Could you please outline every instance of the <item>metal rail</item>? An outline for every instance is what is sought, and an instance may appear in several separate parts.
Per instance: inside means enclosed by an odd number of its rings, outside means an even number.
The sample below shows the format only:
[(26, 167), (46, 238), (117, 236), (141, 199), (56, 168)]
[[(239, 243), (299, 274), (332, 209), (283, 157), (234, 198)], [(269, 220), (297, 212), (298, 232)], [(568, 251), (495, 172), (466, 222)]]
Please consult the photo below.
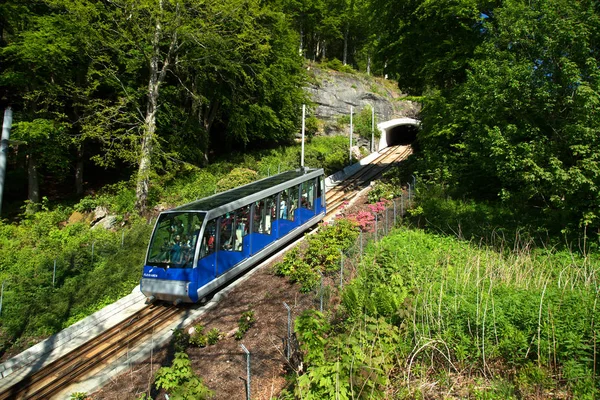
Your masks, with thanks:
[(17, 383), (0, 394), (0, 400), (9, 399), (51, 398), (70, 384), (74, 383), (86, 376), (89, 372), (103, 367), (120, 356), (126, 350), (137, 343), (153, 331), (165, 325), (173, 316), (181, 311), (175, 307), (153, 306), (148, 306), (55, 361)]

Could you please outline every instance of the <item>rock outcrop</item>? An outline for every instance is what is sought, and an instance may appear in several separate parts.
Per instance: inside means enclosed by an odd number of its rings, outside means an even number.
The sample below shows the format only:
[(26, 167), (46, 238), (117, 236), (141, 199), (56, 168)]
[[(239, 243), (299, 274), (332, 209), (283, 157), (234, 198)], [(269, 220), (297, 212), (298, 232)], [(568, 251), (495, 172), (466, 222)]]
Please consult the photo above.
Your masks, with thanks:
[(316, 103), (315, 116), (322, 120), (333, 122), (338, 116), (349, 114), (350, 106), (354, 106), (355, 112), (359, 112), (362, 108), (368, 105), (373, 105), (379, 121), (385, 121), (395, 118), (408, 117), (412, 118), (416, 117), (419, 111), (419, 105), (414, 102), (402, 99), (403, 95), (398, 90), (394, 90), (382, 83), (380, 79), (333, 71), (323, 71), (314, 67), (311, 71), (315, 79), (306, 90), (311, 94), (312, 100)]

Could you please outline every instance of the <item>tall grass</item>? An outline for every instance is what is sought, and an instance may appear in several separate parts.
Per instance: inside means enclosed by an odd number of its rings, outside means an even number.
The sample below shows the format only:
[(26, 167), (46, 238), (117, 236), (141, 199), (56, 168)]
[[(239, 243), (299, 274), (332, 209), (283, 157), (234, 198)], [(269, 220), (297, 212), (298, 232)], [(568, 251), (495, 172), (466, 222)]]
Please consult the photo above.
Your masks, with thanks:
[[(364, 320), (379, 321), (395, 328), (370, 333), (371, 346), (387, 350), (393, 342), (396, 364), (374, 375), (372, 397), (384, 397), (392, 393), (398, 398), (440, 395), (440, 391), (450, 396), (496, 398), (529, 398), (552, 397), (594, 398), (598, 388), (596, 348), (598, 309), (598, 272), (600, 261), (597, 256), (553, 249), (536, 248), (529, 242), (496, 243), (494, 248), (477, 241), (467, 241), (417, 230), (398, 229), (369, 248), (360, 265), (357, 276), (344, 290), (341, 297), (342, 306), (334, 321), (346, 321), (321, 335), (328, 356), (308, 367), (309, 376), (335, 362), (343, 362), (343, 353), (331, 351), (330, 344), (343, 339), (351, 348)], [(307, 377), (302, 380), (302, 388), (320, 393), (324, 390), (317, 381), (312, 381)], [(354, 358), (353, 371), (371, 367)], [(347, 384), (360, 378), (348, 372)], [(368, 398), (355, 391), (354, 398)], [(382, 377), (397, 376), (395, 380)]]

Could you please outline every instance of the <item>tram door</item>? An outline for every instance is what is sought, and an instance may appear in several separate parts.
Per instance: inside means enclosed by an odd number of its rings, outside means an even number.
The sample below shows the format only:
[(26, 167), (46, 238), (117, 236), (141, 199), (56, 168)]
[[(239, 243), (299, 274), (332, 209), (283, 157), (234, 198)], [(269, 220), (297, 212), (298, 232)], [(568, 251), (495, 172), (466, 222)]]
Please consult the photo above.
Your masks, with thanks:
[(216, 249), (217, 241), (217, 218), (207, 221), (201, 240), (199, 255), (199, 259), (197, 267), (198, 281), (198, 287), (201, 287), (212, 280), (213, 280), (216, 275), (217, 257)]

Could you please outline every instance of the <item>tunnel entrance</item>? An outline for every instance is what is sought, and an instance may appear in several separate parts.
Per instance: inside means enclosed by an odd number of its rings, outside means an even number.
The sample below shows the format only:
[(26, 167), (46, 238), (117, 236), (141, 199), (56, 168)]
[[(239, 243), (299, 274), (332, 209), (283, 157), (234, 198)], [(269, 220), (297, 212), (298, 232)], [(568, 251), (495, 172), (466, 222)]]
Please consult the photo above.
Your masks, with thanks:
[(420, 125), (420, 121), (410, 118), (399, 118), (380, 123), (377, 125), (381, 135), (379, 142), (378, 151), (390, 146), (397, 145), (410, 145), (415, 141)]
[(386, 139), (388, 146), (401, 145), (407, 145), (411, 144), (415, 141), (418, 130), (418, 127), (411, 125), (400, 125), (395, 127), (389, 128), (386, 132)]

